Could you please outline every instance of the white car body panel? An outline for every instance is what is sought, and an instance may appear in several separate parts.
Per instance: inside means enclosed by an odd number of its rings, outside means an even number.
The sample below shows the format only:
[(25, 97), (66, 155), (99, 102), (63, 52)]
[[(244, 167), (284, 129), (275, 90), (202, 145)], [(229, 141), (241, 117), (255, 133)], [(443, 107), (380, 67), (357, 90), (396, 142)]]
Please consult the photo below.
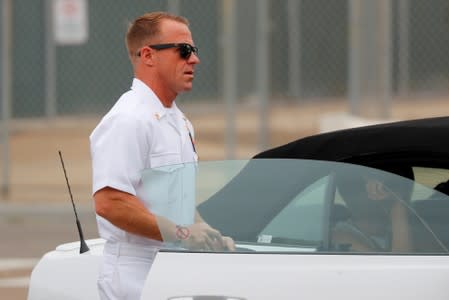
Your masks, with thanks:
[[(157, 255), (143, 290), (142, 299), (170, 299), (174, 297), (204, 295), (237, 297), (245, 299), (304, 299), (327, 300), (331, 297), (348, 300), (371, 299), (413, 299), (420, 300), (425, 299), (440, 300), (449, 298), (449, 256), (441, 255), (375, 255), (349, 254), (345, 255), (286, 253), (272, 254), (251, 252), (245, 253), (198, 253), (161, 251)], [(104, 241), (100, 239), (86, 241), (91, 250), (83, 254), (79, 254), (79, 242), (61, 245), (57, 249), (46, 254), (34, 269), (31, 277), (28, 300), (57, 299), (99, 299), (96, 284)]]
[(241, 254), (235, 253), (219, 254), (159, 252), (152, 267), (143, 292), (142, 299), (169, 299), (174, 296), (217, 295), (261, 300), (266, 299), (302, 299), (327, 300), (331, 298), (348, 300), (371, 299), (381, 300), (398, 299), (433, 299), (449, 299), (449, 256), (371, 255), (331, 255), (299, 254)]
[(36, 300), (63, 299), (67, 300), (84, 299), (94, 300), (99, 298), (96, 284), (103, 251), (104, 240), (100, 239), (94, 239), (86, 241), (90, 249), (87, 253), (79, 254), (79, 242), (75, 242), (61, 245), (54, 250), (45, 254), (32, 271), (28, 296), (28, 300)]

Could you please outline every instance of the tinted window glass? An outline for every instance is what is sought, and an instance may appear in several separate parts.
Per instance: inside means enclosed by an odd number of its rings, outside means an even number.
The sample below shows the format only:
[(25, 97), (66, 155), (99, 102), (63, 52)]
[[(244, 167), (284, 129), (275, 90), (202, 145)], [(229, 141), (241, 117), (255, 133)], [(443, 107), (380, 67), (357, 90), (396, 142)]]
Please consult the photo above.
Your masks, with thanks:
[(296, 196), (292, 200), (279, 214), (274, 217), (262, 231), (258, 239), (259, 242), (272, 242), (274, 237), (277, 242), (310, 244), (317, 246), (323, 242), (323, 230), (327, 223), (325, 219), (326, 192), (329, 180), (329, 175), (313, 183)]
[(412, 201), (416, 200), (420, 200), (431, 197), (434, 192), (434, 189), (447, 195), (449, 194), (449, 170), (445, 169), (436, 168), (414, 167), (413, 170), (415, 178), (415, 181), (431, 189), (417, 188), (414, 192), (412, 197)]
[[(449, 246), (449, 197), (417, 182), (391, 173), (352, 164), (307, 160), (281, 160), (259, 159), (261, 160), (205, 162), (197, 164), (185, 164), (144, 171), (142, 180), (147, 192), (147, 207), (155, 213), (165, 217), (175, 224), (188, 226), (201, 216), (203, 220), (226, 236), (232, 237), (238, 246), (238, 251), (299, 252), (334, 252), (405, 253), (447, 253)], [(182, 251), (191, 251), (179, 244), (167, 243), (166, 247)], [(417, 175), (417, 179), (425, 177)]]

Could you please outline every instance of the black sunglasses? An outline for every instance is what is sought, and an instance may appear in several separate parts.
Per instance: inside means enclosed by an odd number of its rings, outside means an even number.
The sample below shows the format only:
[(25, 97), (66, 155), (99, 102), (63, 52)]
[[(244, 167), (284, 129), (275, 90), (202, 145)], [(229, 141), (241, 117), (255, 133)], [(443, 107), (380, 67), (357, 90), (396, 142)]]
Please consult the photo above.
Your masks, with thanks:
[[(181, 58), (186, 60), (190, 58), (191, 54), (194, 53), (198, 56), (198, 48), (187, 43), (168, 43), (166, 44), (159, 44), (151, 45), (147, 46), (149, 47), (156, 50), (162, 50), (166, 49), (175, 48), (179, 49), (179, 53)], [(140, 51), (136, 54), (139, 56), (141, 55)]]

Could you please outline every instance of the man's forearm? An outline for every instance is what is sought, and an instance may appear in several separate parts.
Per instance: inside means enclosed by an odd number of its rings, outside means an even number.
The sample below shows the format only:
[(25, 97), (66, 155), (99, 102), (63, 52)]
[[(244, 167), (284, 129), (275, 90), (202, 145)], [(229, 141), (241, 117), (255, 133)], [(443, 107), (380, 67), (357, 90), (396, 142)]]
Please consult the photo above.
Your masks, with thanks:
[(391, 210), (392, 228), (392, 251), (396, 251), (405, 252), (412, 250), (411, 248), (410, 231), (410, 226), (408, 222), (407, 208), (397, 201), (393, 206)]
[(151, 213), (138, 198), (130, 194), (110, 188), (105, 188), (94, 194), (96, 213), (106, 219), (114, 225), (126, 231), (134, 234), (161, 241), (163, 240), (159, 226), (157, 216)]

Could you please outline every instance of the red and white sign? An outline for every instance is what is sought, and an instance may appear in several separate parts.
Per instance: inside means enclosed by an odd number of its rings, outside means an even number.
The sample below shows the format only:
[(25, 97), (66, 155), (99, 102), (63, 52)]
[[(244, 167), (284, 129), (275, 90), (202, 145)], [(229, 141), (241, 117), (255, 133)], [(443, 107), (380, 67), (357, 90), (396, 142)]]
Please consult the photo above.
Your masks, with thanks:
[(59, 45), (73, 45), (85, 43), (88, 39), (88, 25), (87, 0), (53, 0), (53, 25), (55, 42)]

